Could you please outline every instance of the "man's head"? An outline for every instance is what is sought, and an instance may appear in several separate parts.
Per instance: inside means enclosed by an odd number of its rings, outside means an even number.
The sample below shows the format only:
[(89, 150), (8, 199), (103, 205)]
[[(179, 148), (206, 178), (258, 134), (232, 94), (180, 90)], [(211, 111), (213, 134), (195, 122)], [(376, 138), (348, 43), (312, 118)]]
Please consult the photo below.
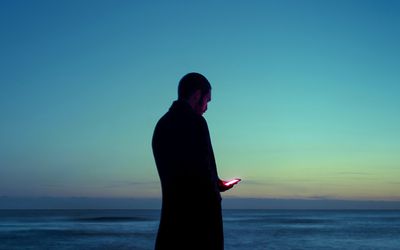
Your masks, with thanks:
[(198, 73), (188, 73), (180, 80), (178, 88), (178, 99), (188, 102), (189, 104), (197, 114), (202, 115), (207, 109), (207, 104), (211, 99), (211, 86), (208, 80), (202, 75)]

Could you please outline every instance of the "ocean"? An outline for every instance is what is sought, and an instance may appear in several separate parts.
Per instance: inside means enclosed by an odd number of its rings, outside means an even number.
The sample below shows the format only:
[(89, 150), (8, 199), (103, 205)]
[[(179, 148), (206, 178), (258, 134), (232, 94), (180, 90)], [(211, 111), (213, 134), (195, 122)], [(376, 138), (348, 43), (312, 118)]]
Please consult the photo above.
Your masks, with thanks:
[[(223, 210), (224, 222), (225, 250), (267, 250), (271, 249), (280, 250), (321, 250), (400, 250), (400, 210), (252, 210)], [(160, 210), (0, 210), (0, 250), (25, 249), (23, 250), (50, 249), (64, 250), (71, 249), (128, 249), (149, 250), (153, 248), (159, 221)]]

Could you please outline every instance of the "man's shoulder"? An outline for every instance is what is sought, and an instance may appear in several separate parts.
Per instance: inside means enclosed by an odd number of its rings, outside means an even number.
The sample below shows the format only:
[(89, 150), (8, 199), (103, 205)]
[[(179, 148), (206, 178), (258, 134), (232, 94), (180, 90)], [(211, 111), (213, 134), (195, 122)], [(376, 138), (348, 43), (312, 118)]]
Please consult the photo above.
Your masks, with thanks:
[(162, 116), (158, 121), (156, 127), (157, 128), (170, 128), (175, 127), (173, 128), (190, 129), (208, 129), (208, 127), (206, 119), (202, 116), (192, 113), (185, 113), (177, 112), (169, 110), (169, 111)]
[(196, 124), (201, 126), (205, 126), (208, 124), (207, 123), (204, 117), (195, 113), (189, 105), (185, 102), (179, 100), (175, 100), (172, 104), (168, 111), (159, 119), (158, 123), (161, 124), (173, 124), (177, 123), (180, 124), (184, 124), (196, 126)]

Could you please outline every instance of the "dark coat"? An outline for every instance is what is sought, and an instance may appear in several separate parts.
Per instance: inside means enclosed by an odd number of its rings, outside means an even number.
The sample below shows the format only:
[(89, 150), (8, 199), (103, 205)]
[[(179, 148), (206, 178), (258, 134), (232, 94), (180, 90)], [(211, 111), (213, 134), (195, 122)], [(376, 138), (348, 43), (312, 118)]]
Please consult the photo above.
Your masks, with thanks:
[(218, 186), (218, 178), (214, 156), (206, 120), (200, 115), (196, 114), (187, 102), (175, 101), (167, 113), (158, 122), (155, 129), (152, 142), (153, 152), (162, 188), (162, 207), (160, 223), (155, 246), (155, 250), (186, 249), (219, 250), (223, 249), (223, 229), (221, 211), (221, 198)]

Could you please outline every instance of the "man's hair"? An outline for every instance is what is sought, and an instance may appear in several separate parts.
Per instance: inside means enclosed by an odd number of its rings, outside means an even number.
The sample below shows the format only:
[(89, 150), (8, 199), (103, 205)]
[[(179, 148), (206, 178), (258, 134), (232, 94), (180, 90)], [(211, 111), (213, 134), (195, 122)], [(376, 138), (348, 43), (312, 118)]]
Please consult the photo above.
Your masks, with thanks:
[(186, 100), (198, 90), (200, 90), (202, 95), (203, 96), (207, 94), (211, 90), (211, 86), (208, 80), (202, 75), (198, 73), (193, 72), (187, 74), (183, 76), (179, 83), (178, 90), (178, 99), (181, 100)]

